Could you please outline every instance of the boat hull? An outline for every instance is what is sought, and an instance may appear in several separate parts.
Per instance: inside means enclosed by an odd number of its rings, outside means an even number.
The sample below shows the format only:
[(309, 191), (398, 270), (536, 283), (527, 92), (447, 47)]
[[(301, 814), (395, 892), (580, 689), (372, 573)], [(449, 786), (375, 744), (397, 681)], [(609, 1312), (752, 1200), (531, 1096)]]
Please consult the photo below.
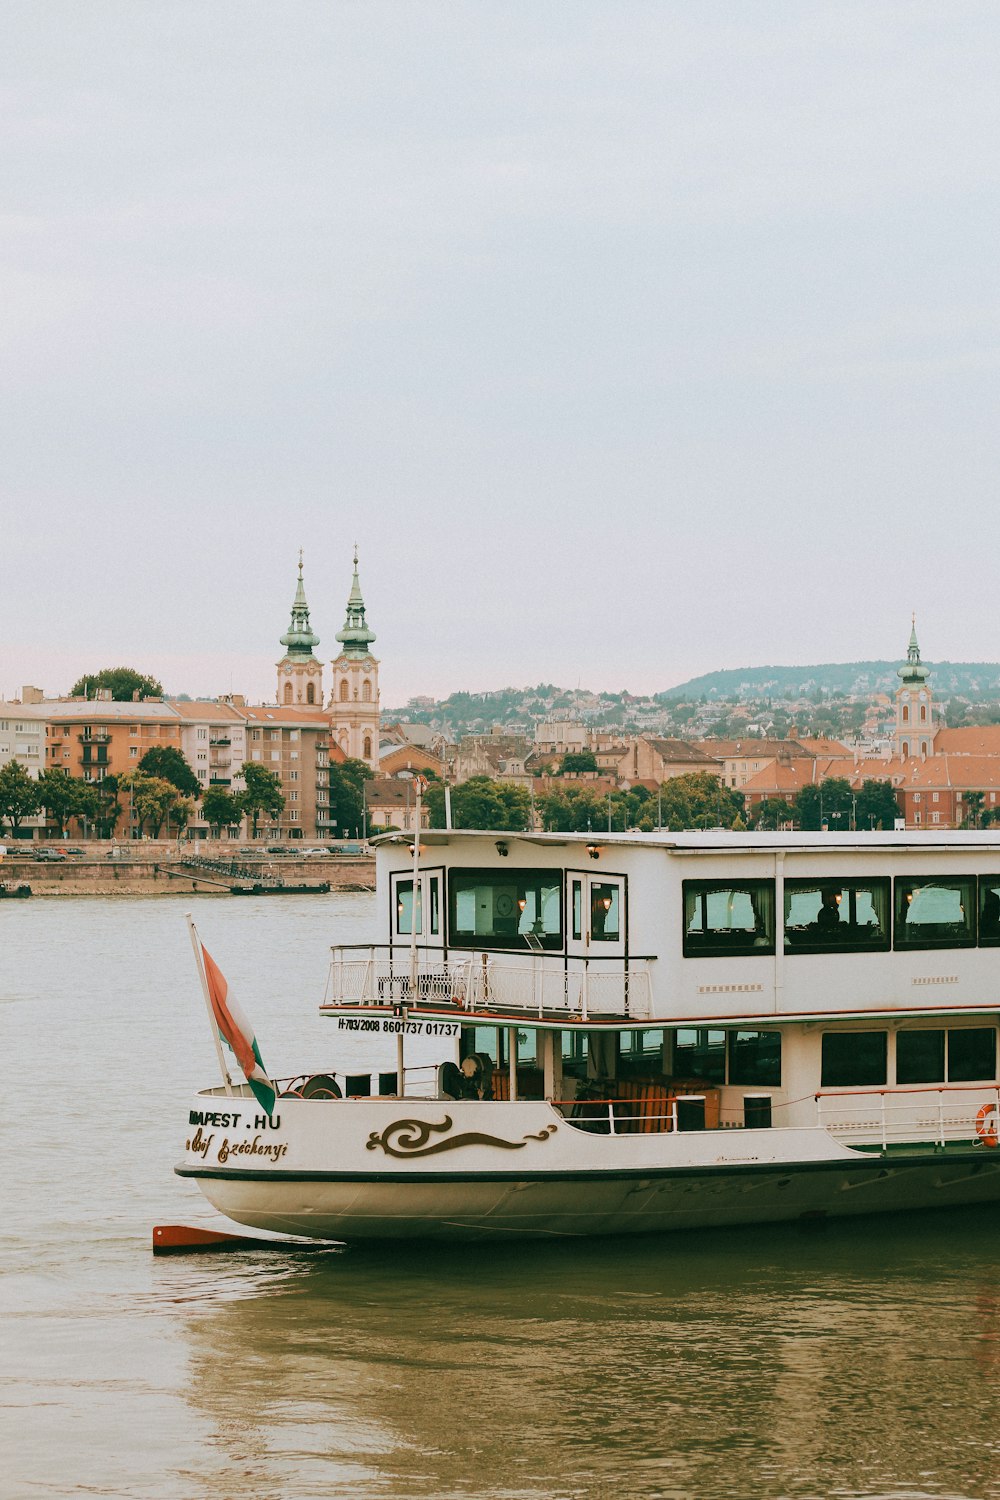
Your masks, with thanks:
[(353, 1241), (513, 1239), (657, 1233), (974, 1205), (1000, 1201), (1000, 1153), (970, 1141), (939, 1148), (917, 1144), (884, 1152), (848, 1149), (819, 1128), (607, 1136), (571, 1127), (546, 1103), (472, 1104), (419, 1100), (280, 1101), (275, 1126), (260, 1131), (261, 1117), (238, 1111), (206, 1111), (204, 1094), (190, 1117), (198, 1122), (177, 1173), (194, 1179), (215, 1209), (246, 1226), (302, 1236)]

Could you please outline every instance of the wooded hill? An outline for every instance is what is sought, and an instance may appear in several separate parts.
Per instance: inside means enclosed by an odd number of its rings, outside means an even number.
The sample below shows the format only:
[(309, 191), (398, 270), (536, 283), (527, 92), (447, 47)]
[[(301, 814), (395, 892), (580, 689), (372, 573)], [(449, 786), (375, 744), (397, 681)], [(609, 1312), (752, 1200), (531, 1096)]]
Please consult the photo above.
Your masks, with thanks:
[[(893, 694), (899, 685), (897, 661), (868, 661), (797, 666), (769, 666), (740, 668), (704, 674), (657, 694), (658, 700), (741, 699), (752, 698), (793, 699), (817, 693), (867, 695), (880, 692)], [(1000, 698), (1000, 664), (985, 662), (973, 663), (925, 662), (931, 673), (930, 682), (936, 697), (959, 695), (979, 701)]]

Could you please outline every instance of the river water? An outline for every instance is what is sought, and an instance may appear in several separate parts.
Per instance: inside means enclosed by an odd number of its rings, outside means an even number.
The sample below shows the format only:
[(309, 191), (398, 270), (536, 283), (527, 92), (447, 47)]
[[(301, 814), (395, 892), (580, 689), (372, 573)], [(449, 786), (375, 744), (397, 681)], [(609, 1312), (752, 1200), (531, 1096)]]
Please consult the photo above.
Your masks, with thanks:
[(217, 1079), (215, 1060), (183, 914), (192, 908), (204, 939), (255, 1024), (267, 1065), (277, 1074), (333, 1064), (333, 1028), (317, 1016), (329, 943), (372, 936), (373, 897), (345, 893), (324, 898), (67, 898), (0, 904), (0, 1041), (4, 1050), (0, 1496), (228, 1497), (427, 1497), (520, 1500), (653, 1497), (1000, 1497), (1000, 1214), (996, 1210), (837, 1225), (611, 1242), (152, 1259), (149, 1233), (154, 1222), (216, 1223), (195, 1186), (175, 1177), (191, 1090)]

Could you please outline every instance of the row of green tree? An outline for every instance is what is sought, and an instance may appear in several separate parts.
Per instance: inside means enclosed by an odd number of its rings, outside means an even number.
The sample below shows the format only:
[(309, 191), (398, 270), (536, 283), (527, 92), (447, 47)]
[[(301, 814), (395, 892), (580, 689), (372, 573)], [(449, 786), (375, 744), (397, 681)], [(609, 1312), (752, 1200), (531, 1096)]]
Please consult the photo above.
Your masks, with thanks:
[(0, 768), (0, 817), (17, 833), (25, 819), (44, 811), (47, 823), (62, 837), (71, 819), (76, 818), (100, 837), (111, 838), (123, 811), (128, 811), (132, 828), (158, 838), (162, 830), (180, 834), (195, 813), (195, 799), (200, 797), (202, 815), (213, 829), (237, 827), (245, 815), (251, 818), (255, 836), (261, 814), (278, 817), (286, 804), (277, 775), (252, 761), (242, 768), (247, 790), (234, 794), (221, 787), (202, 788), (183, 754), (173, 747), (152, 747), (137, 764), (136, 770), (117, 777), (110, 774), (97, 782), (87, 782), (59, 768), (44, 769), (36, 780), (13, 759)]
[[(44, 810), (47, 822), (61, 838), (74, 817), (100, 837), (111, 837), (124, 810), (129, 813), (132, 826), (157, 838), (164, 829), (179, 835), (194, 816), (196, 801), (210, 827), (217, 830), (236, 828), (247, 815), (256, 838), (260, 816), (278, 817), (286, 804), (278, 775), (253, 761), (241, 768), (246, 790), (234, 793), (219, 785), (202, 789), (188, 761), (177, 748), (156, 746), (149, 749), (138, 762), (135, 771), (119, 776), (108, 775), (98, 782), (87, 782), (59, 768), (45, 769), (36, 781), (13, 759), (0, 768), (0, 818), (16, 832), (25, 820)], [(364, 762), (350, 759), (330, 768), (330, 818), (340, 836), (360, 836), (365, 828), (364, 785), (374, 774)]]
[[(886, 781), (866, 780), (856, 792), (844, 778), (828, 778), (817, 786), (805, 786), (790, 803), (783, 798), (769, 799), (748, 816), (741, 791), (723, 786), (719, 777), (706, 772), (695, 772), (666, 780), (656, 792), (642, 785), (601, 794), (582, 782), (540, 794), (522, 785), (495, 781), (482, 775), (451, 788), (452, 825), (457, 828), (526, 831), (540, 823), (543, 830), (554, 832), (682, 830), (713, 827), (774, 829), (794, 826), (805, 831), (891, 828), (900, 812), (895, 792)], [(432, 826), (443, 827), (445, 823), (444, 787), (433, 783), (425, 794)]]

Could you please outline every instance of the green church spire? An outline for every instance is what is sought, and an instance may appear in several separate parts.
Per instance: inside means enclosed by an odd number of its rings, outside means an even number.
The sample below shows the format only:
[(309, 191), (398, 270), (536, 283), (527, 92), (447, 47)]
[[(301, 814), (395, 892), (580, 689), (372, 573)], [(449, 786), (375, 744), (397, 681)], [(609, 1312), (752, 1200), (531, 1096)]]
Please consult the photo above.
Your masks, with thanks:
[(912, 618), (912, 625), (907, 652), (907, 661), (897, 670), (897, 674), (904, 683), (918, 685), (925, 682), (930, 675), (930, 669), (923, 665), (920, 658), (920, 652), (915, 629), (915, 612)]
[(310, 625), (309, 609), (305, 595), (303, 577), (303, 554), (300, 548), (299, 556), (297, 585), (291, 613), (290, 629), (280, 638), (280, 643), (287, 648), (287, 656), (297, 659), (314, 659), (313, 648), (319, 644), (319, 637), (312, 632)]
[(355, 543), (354, 556), (354, 568), (352, 585), (348, 600), (345, 624), (341, 632), (337, 633), (336, 639), (342, 644), (344, 655), (358, 657), (366, 655), (376, 637), (366, 624), (365, 607), (361, 591), (358, 572), (358, 551)]

